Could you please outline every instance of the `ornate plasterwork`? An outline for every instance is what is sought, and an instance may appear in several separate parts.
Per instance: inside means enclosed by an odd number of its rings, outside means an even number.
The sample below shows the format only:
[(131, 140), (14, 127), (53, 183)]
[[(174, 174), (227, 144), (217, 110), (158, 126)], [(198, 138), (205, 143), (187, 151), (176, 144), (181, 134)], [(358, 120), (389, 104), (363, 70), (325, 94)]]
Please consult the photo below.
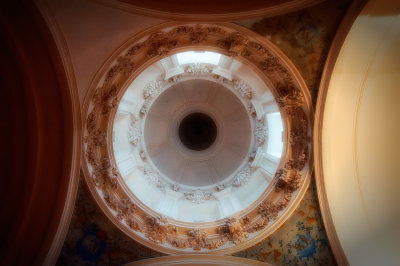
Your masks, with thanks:
[(202, 203), (207, 200), (216, 200), (216, 198), (213, 194), (212, 192), (207, 192), (199, 190), (195, 190), (194, 192), (185, 192), (184, 194), (186, 199), (194, 203), (198, 203), (196, 204)]
[(140, 115), (145, 115), (147, 114), (149, 110), (149, 106), (147, 102), (145, 102), (142, 106), (139, 112), (140, 112)]
[[(111, 220), (124, 232), (141, 243), (164, 253), (183, 253), (193, 251), (212, 253), (231, 253), (253, 245), (272, 232), (273, 224), (282, 224), (294, 207), (300, 200), (309, 182), (310, 169), (308, 165), (310, 154), (310, 100), (305, 86), (297, 71), (281, 52), (269, 42), (230, 24), (213, 24), (172, 26), (167, 24), (147, 35), (143, 34), (138, 39), (130, 41), (97, 76), (93, 83), (90, 94), (85, 103), (85, 123), (83, 152), (85, 158), (82, 164), (88, 186), (102, 209)], [(136, 76), (149, 59), (159, 59), (174, 52), (174, 49), (183, 49), (195, 45), (213, 47), (220, 52), (246, 62), (259, 72), (261, 77), (277, 90), (272, 89), (278, 103), (286, 126), (286, 145), (280, 167), (272, 182), (274, 189), (266, 193), (247, 208), (245, 214), (238, 214), (231, 219), (210, 224), (180, 223), (166, 217), (161, 217), (155, 211), (144, 208), (137, 201), (134, 195), (127, 194), (112, 155), (111, 140), (107, 126), (114, 113), (129, 78)], [(145, 99), (155, 97), (159, 91), (159, 83), (155, 82), (143, 95)], [(148, 178), (157, 183), (157, 174), (147, 171)], [(250, 95), (245, 87), (238, 86), (240, 92), (246, 97)], [(218, 76), (219, 82), (227, 82), (224, 78)]]
[(238, 93), (240, 96), (248, 99), (251, 100), (253, 96), (253, 91), (248, 84), (241, 80), (233, 80), (234, 88)]
[(147, 181), (148, 182), (153, 185), (161, 189), (164, 189), (165, 187), (164, 183), (160, 180), (159, 174), (151, 169), (147, 168), (145, 168), (143, 172), (144, 175)]
[(176, 183), (175, 183), (171, 185), (171, 189), (176, 192), (178, 192), (180, 189), (180, 185)]
[[(142, 95), (144, 102), (139, 112), (141, 116), (135, 120), (131, 114), (131, 124), (128, 130), (128, 138), (131, 144), (136, 147), (141, 145), (145, 141), (140, 139), (143, 135), (140, 129), (146, 119), (149, 109), (152, 104), (163, 91), (179, 82), (192, 79), (194, 74), (196, 79), (207, 79), (222, 84), (236, 94), (242, 101), (245, 106), (248, 106), (249, 116), (251, 118), (253, 126), (253, 133), (256, 140), (253, 144), (253, 149), (265, 145), (267, 137), (267, 126), (263, 121), (257, 120), (255, 115), (252, 113), (254, 109), (250, 100), (253, 98), (254, 90), (244, 81), (237, 78), (229, 80), (219, 75), (212, 73), (216, 66), (202, 63), (196, 63), (185, 65), (184, 72), (172, 77), (167, 80), (160, 79), (151, 81), (144, 86)], [(177, 184), (171, 184), (169, 179), (159, 175), (156, 182), (154, 178), (146, 178), (149, 183), (159, 188), (170, 187), (174, 192), (179, 192), (184, 196), (183, 198), (197, 204), (203, 203), (204, 201), (216, 199), (212, 192), (216, 191), (218, 192), (228, 187), (239, 187), (246, 184), (252, 173), (251, 168), (248, 164), (244, 164), (243, 166), (237, 169), (234, 177), (222, 184), (214, 188), (200, 190), (196, 188), (192, 189), (187, 188), (183, 189)], [(159, 171), (149, 162), (144, 162), (147, 168), (155, 172)], [(149, 157), (142, 147), (138, 149), (141, 157)], [(251, 160), (251, 156), (249, 156), (248, 163)]]
[(231, 241), (236, 244), (241, 242), (248, 237), (248, 234), (245, 229), (245, 225), (247, 221), (246, 219), (241, 222), (237, 219), (233, 217), (230, 217), (225, 220), (225, 223), (217, 228), (217, 232), (222, 235), (230, 241)]
[(133, 145), (137, 145), (140, 140), (142, 134), (140, 129), (139, 127), (135, 125), (131, 125), (128, 131), (128, 138), (129, 142)]
[(221, 184), (219, 184), (215, 186), (214, 189), (215, 191), (219, 192), (225, 189), (226, 188), (225, 185)]
[(254, 135), (257, 142), (259, 146), (261, 146), (266, 142), (267, 138), (267, 131), (265, 123), (263, 121), (256, 119), (255, 118), (256, 123), (255, 124)]
[(161, 89), (163, 85), (163, 81), (159, 81), (155, 80), (147, 84), (145, 88), (144, 87), (143, 96), (146, 99), (150, 99), (155, 97), (159, 94)]
[(198, 75), (210, 73), (213, 70), (208, 65), (199, 63), (193, 63), (195, 64), (190, 64), (185, 68), (185, 72), (189, 73), (193, 75)]
[(232, 185), (235, 187), (238, 187), (243, 185), (247, 183), (250, 177), (252, 172), (252, 168), (248, 165), (246, 167), (237, 173), (235, 177)]

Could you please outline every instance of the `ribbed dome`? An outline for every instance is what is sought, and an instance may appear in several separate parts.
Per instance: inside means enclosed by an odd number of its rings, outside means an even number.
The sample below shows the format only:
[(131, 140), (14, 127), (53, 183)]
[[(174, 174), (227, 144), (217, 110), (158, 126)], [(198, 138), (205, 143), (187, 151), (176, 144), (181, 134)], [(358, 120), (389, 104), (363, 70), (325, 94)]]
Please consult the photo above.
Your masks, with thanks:
[(151, 106), (145, 121), (144, 134), (145, 146), (150, 158), (161, 174), (179, 184), (193, 187), (214, 185), (230, 176), (242, 163), (249, 152), (251, 137), (251, 127), (249, 114), (240, 100), (227, 88), (215, 82), (199, 79), (195, 79), (178, 83), (164, 91)]
[(209, 222), (221, 219), (245, 209), (262, 195), (270, 184), (278, 166), (282, 150), (282, 123), (277, 104), (268, 88), (255, 72), (245, 65), (236, 60), (215, 52), (197, 52), (189, 51), (167, 57), (146, 68), (130, 85), (122, 97), (114, 120), (113, 133), (114, 156), (119, 170), (130, 192), (151, 210), (181, 222)]

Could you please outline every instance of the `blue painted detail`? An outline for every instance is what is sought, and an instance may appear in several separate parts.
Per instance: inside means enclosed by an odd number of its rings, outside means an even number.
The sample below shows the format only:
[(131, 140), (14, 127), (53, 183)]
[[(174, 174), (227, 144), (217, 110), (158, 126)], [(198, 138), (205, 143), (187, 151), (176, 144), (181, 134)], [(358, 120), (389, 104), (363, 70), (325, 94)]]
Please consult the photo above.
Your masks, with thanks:
[(301, 234), (297, 234), (296, 237), (295, 243), (293, 247), (297, 250), (300, 260), (302, 258), (308, 258), (312, 256), (312, 255), (316, 253), (316, 243), (315, 241), (311, 236), (309, 232), (305, 235)]
[(90, 262), (97, 262), (99, 258), (104, 252), (106, 246), (106, 242), (101, 239), (97, 234), (98, 232), (98, 228), (96, 224), (91, 224), (89, 228), (85, 231), (83, 236), (78, 240), (77, 244), (77, 248), (76, 250), (77, 254), (82, 260)]

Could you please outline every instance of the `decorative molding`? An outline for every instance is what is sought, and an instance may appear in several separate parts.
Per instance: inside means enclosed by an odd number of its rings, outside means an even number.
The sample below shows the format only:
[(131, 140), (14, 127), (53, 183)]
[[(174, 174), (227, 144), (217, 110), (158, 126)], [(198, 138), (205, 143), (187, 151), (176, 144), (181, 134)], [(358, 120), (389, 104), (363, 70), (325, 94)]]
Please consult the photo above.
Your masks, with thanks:
[[(171, 254), (193, 252), (192, 251), (223, 254), (232, 253), (251, 246), (276, 230), (293, 211), (304, 194), (309, 183), (311, 169), (309, 152), (311, 148), (310, 142), (312, 107), (309, 93), (299, 73), (286, 57), (268, 41), (238, 26), (231, 24), (202, 24), (202, 25), (167, 23), (141, 34), (124, 45), (99, 72), (94, 80), (84, 106), (85, 124), (82, 167), (89, 187), (98, 204), (113, 223), (125, 233), (141, 243), (160, 252)], [(145, 66), (175, 52), (193, 48), (195, 44), (199, 49), (213, 47), (218, 52), (232, 56), (241, 61), (247, 62), (269, 86), (276, 100), (281, 103), (280, 108), (285, 129), (285, 139), (289, 145), (285, 145), (281, 162), (283, 166), (270, 184), (276, 189), (269, 190), (242, 212), (235, 215), (236, 220), (220, 221), (209, 223), (186, 223), (167, 218), (158, 218), (159, 214), (143, 205), (133, 194), (128, 192), (125, 184), (116, 169), (116, 164), (112, 151), (111, 131), (108, 126), (114, 117), (119, 100), (129, 82), (141, 72)], [(163, 82), (176, 82), (178, 78), (165, 81), (154, 81), (151, 86), (146, 86), (143, 98), (150, 101), (160, 93)], [(154, 184), (164, 191), (170, 187), (161, 183), (158, 173), (146, 167), (143, 174), (149, 182)], [(212, 193), (207, 194), (200, 192), (187, 195), (194, 202), (216, 197)], [(133, 207), (127, 207), (127, 202), (121, 199), (131, 199)], [(231, 82), (224, 78), (217, 77), (218, 82)], [(249, 100), (247, 88), (241, 93)]]
[(185, 72), (189, 73), (193, 75), (198, 75), (210, 73), (212, 69), (208, 66), (206, 64), (196, 63), (195, 64), (191, 64), (189, 65), (185, 68)]
[(127, 134), (129, 143), (130, 143), (135, 146), (138, 145), (141, 139), (142, 133), (138, 125), (137, 124), (137, 119), (135, 119), (133, 114), (131, 114), (130, 117), (130, 126), (129, 126)]
[(250, 166), (248, 164), (243, 170), (239, 171), (236, 175), (232, 185), (235, 187), (239, 187), (247, 183), (251, 175), (252, 171)]
[(219, 192), (225, 189), (226, 188), (224, 184), (219, 184), (215, 186), (214, 190), (218, 192)]
[[(72, 148), (73, 147), (70, 170), (70, 178), (67, 185), (68, 191), (58, 227), (54, 237), (51, 241), (50, 249), (46, 255), (46, 257), (43, 262), (43, 265), (54, 265), (58, 258), (65, 240), (70, 224), (75, 206), (75, 200), (78, 188), (79, 178), (80, 174), (81, 160), (85, 155), (81, 153), (82, 145), (82, 122), (81, 107), (74, 69), (66, 41), (61, 29), (57, 22), (49, 5), (44, 0), (37, 0), (32, 3), (35, 7), (37, 16), (39, 13), (46, 22), (48, 29), (51, 33), (51, 37), (57, 49), (58, 55), (63, 67), (59, 72), (64, 74), (68, 85), (72, 106), (73, 132), (74, 135)], [(41, 34), (45, 34), (42, 30)]]
[(136, 145), (139, 143), (140, 139), (142, 134), (140, 129), (136, 126), (134, 125), (130, 127), (128, 131), (128, 139), (131, 144)]
[(168, 20), (190, 22), (196, 21), (200, 22), (209, 21), (224, 21), (229, 22), (233, 21), (250, 19), (259, 17), (263, 17), (263, 18), (276, 16), (301, 10), (324, 1), (325, 0), (296, 0), (288, 1), (268, 7), (245, 11), (226, 13), (196, 14), (188, 14), (184, 13), (168, 12), (140, 7), (120, 0), (92, 0), (92, 1), (128, 12), (152, 17), (164, 20)]
[(236, 244), (241, 242), (248, 237), (248, 234), (242, 225), (242, 223), (245, 223), (246, 223), (246, 219), (240, 223), (237, 219), (233, 217), (229, 217), (229, 218), (225, 220), (225, 224), (220, 226), (217, 228), (217, 232), (225, 237), (230, 241)]
[(161, 189), (165, 189), (165, 185), (164, 184), (160, 179), (159, 174), (150, 169), (146, 168), (145, 168), (143, 172), (146, 179), (148, 183), (149, 183)]
[(250, 115), (253, 119), (256, 119), (257, 117), (256, 109), (254, 107), (253, 103), (249, 103), (251, 104), (248, 104), (248, 111)]
[(154, 258), (136, 261), (126, 264), (128, 266), (157, 266), (161, 265), (165, 266), (188, 265), (194, 265), (227, 266), (241, 266), (245, 265), (254, 266), (273, 266), (270, 264), (251, 259), (247, 259), (233, 256), (226, 256), (207, 254), (189, 254), (187, 255), (163, 256)]
[(147, 159), (147, 155), (146, 154), (142, 149), (139, 153), (140, 158), (144, 161)]
[(350, 30), (353, 23), (366, 3), (366, 0), (358, 0), (352, 2), (345, 15), (337, 31), (328, 54), (323, 72), (321, 78), (315, 113), (314, 132), (314, 150), (315, 172), (315, 177), (318, 197), (320, 209), (329, 243), (338, 265), (349, 265), (349, 264), (337, 234), (333, 221), (327, 198), (324, 177), (322, 151), (322, 134), (324, 110), (328, 89), (332, 73), (341, 48), (347, 35)]
[(144, 220), (145, 222), (146, 228), (145, 232), (147, 237), (151, 240), (157, 243), (161, 244), (166, 242), (171, 234), (175, 234), (176, 233), (176, 229), (175, 227), (168, 224), (167, 220), (163, 217), (159, 218), (159, 217), (146, 216)]
[(139, 112), (140, 112), (141, 115), (145, 115), (147, 114), (149, 110), (149, 106), (147, 102), (145, 102), (141, 108)]
[(255, 124), (254, 135), (258, 144), (258, 146), (261, 146), (266, 142), (267, 138), (267, 132), (265, 123), (261, 120), (255, 119)]
[(234, 88), (238, 93), (241, 97), (246, 98), (249, 100), (251, 100), (253, 96), (254, 92), (253, 91), (249, 86), (248, 84), (241, 80), (234, 80), (233, 82)]
[[(229, 80), (213, 72), (214, 69), (219, 66), (200, 63), (187, 64), (184, 69), (184, 73), (179, 73), (175, 76), (171, 76), (168, 81), (160, 80), (153, 80), (146, 84), (143, 89), (143, 97), (145, 100), (139, 112), (139, 118), (135, 119), (131, 113), (131, 124), (128, 130), (128, 140), (134, 146), (140, 146), (139, 143), (145, 143), (140, 139), (144, 136), (140, 130), (141, 126), (147, 118), (147, 114), (152, 104), (164, 90), (182, 81), (186, 81), (192, 79), (205, 79), (214, 81), (223, 85), (238, 96), (248, 108), (249, 114), (253, 121), (254, 128), (253, 133), (257, 140), (253, 148), (261, 147), (266, 145), (267, 135), (268, 135), (267, 126), (263, 121), (256, 119), (255, 111), (253, 106), (251, 100), (255, 94), (253, 89), (245, 82), (239, 79)], [(160, 174), (157, 182), (148, 182), (157, 187), (170, 187), (173, 191), (182, 193), (184, 199), (199, 204), (209, 200), (214, 200), (213, 191), (219, 192), (228, 187), (239, 187), (247, 183), (250, 178), (252, 173), (250, 169), (246, 164), (236, 170), (236, 176), (226, 182), (206, 191), (202, 190), (203, 197), (197, 189), (177, 188), (176, 184), (172, 184)], [(151, 163), (148, 162), (144, 164), (155, 173), (157, 171)], [(141, 156), (149, 157), (143, 149)], [(196, 29), (200, 30), (201, 28), (197, 26)], [(252, 157), (249, 156), (249, 163)], [(93, 117), (91, 116), (91, 123)]]
[(163, 81), (154, 80), (147, 84), (145, 88), (144, 87), (143, 95), (144, 99), (150, 99), (155, 97), (159, 94), (162, 87), (164, 83)]
[(216, 200), (216, 197), (212, 194), (214, 193), (203, 191), (197, 190), (193, 192), (185, 192), (184, 194), (186, 199), (194, 203), (199, 204), (205, 202), (203, 201), (212, 200)]
[(179, 184), (175, 184), (177, 183), (171, 185), (171, 189), (176, 192), (177, 192), (181, 189), (180, 188)]

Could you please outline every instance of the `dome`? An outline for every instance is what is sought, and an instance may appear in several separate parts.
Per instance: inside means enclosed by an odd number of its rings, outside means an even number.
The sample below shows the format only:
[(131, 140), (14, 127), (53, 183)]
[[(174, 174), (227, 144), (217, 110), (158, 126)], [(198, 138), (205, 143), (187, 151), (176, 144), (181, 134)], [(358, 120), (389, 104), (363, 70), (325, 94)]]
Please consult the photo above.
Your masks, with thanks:
[[(266, 119), (258, 119), (252, 103), (257, 101), (260, 96), (272, 95), (266, 85), (255, 90), (248, 84), (263, 84), (256, 73), (238, 61), (218, 53), (187, 51), (170, 56), (154, 63), (132, 82), (125, 93), (116, 114), (113, 129), (113, 144), (115, 157), (123, 179), (132, 193), (148, 207), (167, 217), (184, 222), (208, 222), (223, 219), (246, 208), (263, 193), (272, 179), (278, 166), (283, 145), (281, 137), (273, 139), (269, 142), (279, 142), (278, 154), (267, 153), (268, 141), (268, 130), (279, 136), (283, 134), (282, 122), (278, 111), (278, 123), (273, 123), (270, 130)], [(261, 174), (252, 164), (257, 152), (261, 154), (268, 154), (270, 159), (269, 168)], [(237, 73), (239, 69), (245, 73), (246, 82)], [(271, 97), (270, 109), (273, 105), (277, 109), (277, 104)], [(177, 70), (171, 76), (171, 68)], [(143, 89), (136, 85), (145, 84)], [(136, 105), (141, 99), (142, 105)], [(212, 55), (219, 60), (213, 60)]]
[(301, 77), (285, 56), (270, 43), (229, 24), (223, 25), (202, 24), (198, 25), (185, 24), (181, 25), (164, 25), (129, 41), (115, 53), (99, 72), (93, 83), (92, 92), (86, 103), (85, 160), (83, 168), (89, 187), (101, 208), (120, 230), (141, 243), (162, 253), (177, 254), (194, 252), (224, 254), (240, 251), (253, 245), (273, 232), (289, 217), (305, 192), (310, 178), (309, 158), (311, 130), (309, 120), (310, 97)]
[(199, 187), (214, 186), (225, 180), (237, 170), (249, 153), (251, 136), (251, 125), (248, 113), (245, 107), (231, 91), (218, 83), (200, 79), (192, 79), (184, 82), (180, 82), (164, 91), (152, 105), (147, 116), (144, 127), (144, 146), (157, 169), (173, 182), (195, 189)]

